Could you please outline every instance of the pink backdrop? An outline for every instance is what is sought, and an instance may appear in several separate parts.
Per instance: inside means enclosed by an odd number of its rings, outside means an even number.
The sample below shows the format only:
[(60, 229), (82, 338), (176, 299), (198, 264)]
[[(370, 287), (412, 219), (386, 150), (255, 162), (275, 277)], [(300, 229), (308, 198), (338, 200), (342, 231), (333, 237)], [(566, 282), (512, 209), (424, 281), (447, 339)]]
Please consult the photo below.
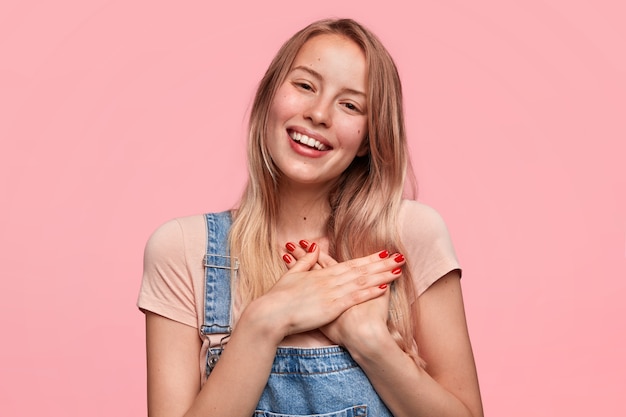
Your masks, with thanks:
[(155, 226), (175, 216), (227, 208), (237, 199), (244, 181), (245, 120), (255, 85), (281, 42), (310, 20), (331, 16), (351, 16), (367, 24), (380, 36), (397, 60), (404, 82), (409, 133), (423, 201), (437, 208), (447, 221), (465, 270), (463, 282), (470, 325), (487, 415), (516, 417), (625, 415), (626, 331), (626, 169), (626, 68), (624, 10), (619, 1), (546, 0), (502, 1), (395, 1), (375, 2), (319, 0), (310, 5), (289, 1), (249, 2), (63, 1), (4, 1), (0, 7), (0, 266), (0, 326), (0, 415), (145, 416), (145, 366), (143, 317), (134, 306), (142, 269), (143, 244)]

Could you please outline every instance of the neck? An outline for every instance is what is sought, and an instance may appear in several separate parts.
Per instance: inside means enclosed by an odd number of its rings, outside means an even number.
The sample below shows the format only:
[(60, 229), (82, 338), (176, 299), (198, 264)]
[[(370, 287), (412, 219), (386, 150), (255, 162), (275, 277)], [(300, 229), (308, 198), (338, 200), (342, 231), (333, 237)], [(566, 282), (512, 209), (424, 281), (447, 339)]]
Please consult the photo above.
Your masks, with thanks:
[(281, 244), (288, 241), (296, 242), (302, 239), (313, 241), (319, 241), (319, 239), (326, 237), (328, 219), (330, 212), (330, 208), (328, 200), (329, 187), (310, 187), (299, 185), (294, 186), (282, 186), (280, 190), (280, 201), (278, 223), (278, 239)]

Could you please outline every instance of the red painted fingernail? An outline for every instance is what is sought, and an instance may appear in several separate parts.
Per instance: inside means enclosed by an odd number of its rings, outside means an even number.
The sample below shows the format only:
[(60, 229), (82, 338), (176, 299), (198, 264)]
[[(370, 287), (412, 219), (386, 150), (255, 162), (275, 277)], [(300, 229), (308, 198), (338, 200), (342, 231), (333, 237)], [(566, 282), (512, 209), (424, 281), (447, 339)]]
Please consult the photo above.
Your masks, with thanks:
[(401, 254), (399, 254), (395, 256), (394, 259), (397, 263), (403, 262), (405, 259), (403, 255)]
[(386, 284), (383, 284), (379, 285), (379, 288), (382, 289), (386, 289), (388, 285), (389, 284), (384, 283)]
[(312, 243), (308, 250), (308, 252), (314, 252), (316, 250), (317, 246), (317, 244), (316, 243)]
[(288, 254), (284, 254), (282, 258), (283, 258), (284, 262), (288, 264), (291, 263), (291, 256)]
[(396, 275), (401, 273), (402, 271), (403, 270), (399, 267), (396, 268), (391, 271), (391, 272)]
[(301, 240), (300, 239), (299, 244), (302, 248), (307, 249), (308, 245), (309, 247), (309, 242), (308, 242), (305, 240)]
[(389, 255), (387, 250), (384, 250), (378, 253), (378, 254), (381, 259), (387, 258), (388, 256)]
[(288, 251), (289, 250), (291, 252), (295, 250), (296, 248), (296, 247), (293, 243), (289, 242), (285, 245)]

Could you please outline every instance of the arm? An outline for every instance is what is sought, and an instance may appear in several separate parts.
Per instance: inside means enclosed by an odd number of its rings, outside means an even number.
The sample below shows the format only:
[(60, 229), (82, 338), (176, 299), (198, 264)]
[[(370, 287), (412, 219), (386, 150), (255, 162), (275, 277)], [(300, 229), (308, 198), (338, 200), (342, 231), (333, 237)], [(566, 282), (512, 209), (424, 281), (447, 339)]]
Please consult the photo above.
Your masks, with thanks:
[(200, 374), (198, 360), (200, 356), (200, 343), (196, 329), (153, 313), (147, 312), (146, 319), (148, 386), (148, 408), (150, 417), (191, 416), (248, 416), (252, 415), (268, 377), (278, 341), (268, 332), (260, 335), (261, 328), (256, 326), (243, 315), (223, 354), (204, 387), (200, 391)]
[[(138, 305), (146, 314), (147, 374), (149, 415), (153, 417), (179, 417), (185, 415), (198, 415), (201, 409), (203, 415), (226, 416), (250, 416), (266, 381), (274, 354), (263, 356), (263, 352), (272, 351), (272, 343), (276, 343), (269, 331), (261, 336), (256, 332), (263, 332), (264, 328), (250, 319), (248, 314), (243, 315), (223, 355), (208, 381), (201, 390), (201, 375), (200, 358), (201, 340), (198, 336), (195, 292), (199, 290), (194, 284), (191, 265), (201, 265), (205, 236), (200, 233), (198, 237), (192, 231), (202, 230), (204, 220), (200, 215), (168, 222), (157, 229), (147, 243), (144, 258), (144, 274)], [(198, 251), (185, 252), (185, 247), (199, 247)]]
[(196, 329), (181, 323), (150, 312), (146, 312), (147, 385), (148, 393), (148, 412), (151, 417), (168, 416), (182, 416), (192, 404), (196, 394), (200, 389), (200, 375), (198, 361), (201, 345)]
[(373, 333), (367, 335), (361, 334), (356, 340), (373, 343), (355, 343), (347, 348), (366, 373), (376, 390), (395, 416), (456, 416), (479, 417), (483, 415), (479, 389), (474, 362), (465, 319), (459, 276), (458, 271), (452, 271), (433, 284), (419, 299), (420, 316), (416, 331), (416, 340), (420, 349), (420, 355), (426, 360), (427, 370), (418, 367), (412, 359), (402, 351), (391, 337), (384, 324), (366, 327)]

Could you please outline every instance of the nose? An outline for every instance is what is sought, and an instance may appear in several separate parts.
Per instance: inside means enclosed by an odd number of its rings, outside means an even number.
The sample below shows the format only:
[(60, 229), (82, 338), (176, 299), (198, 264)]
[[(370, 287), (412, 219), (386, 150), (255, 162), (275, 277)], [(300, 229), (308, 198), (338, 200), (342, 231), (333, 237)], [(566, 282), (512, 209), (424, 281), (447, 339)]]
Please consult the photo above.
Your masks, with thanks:
[(305, 119), (310, 120), (313, 124), (318, 125), (322, 125), (328, 128), (332, 125), (332, 102), (321, 97), (316, 97), (310, 104), (306, 110), (304, 114)]

